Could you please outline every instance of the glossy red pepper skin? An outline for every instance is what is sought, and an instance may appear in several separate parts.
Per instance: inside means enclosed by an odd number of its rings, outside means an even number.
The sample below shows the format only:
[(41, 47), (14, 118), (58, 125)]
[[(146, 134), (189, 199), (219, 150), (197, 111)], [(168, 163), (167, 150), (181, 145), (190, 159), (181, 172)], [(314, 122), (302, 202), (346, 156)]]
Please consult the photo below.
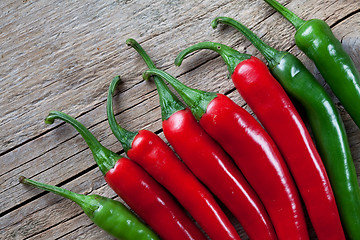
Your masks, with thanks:
[[(355, 168), (343, 123), (336, 107), (333, 103), (330, 97), (315, 78), (295, 56), (285, 51), (279, 51), (271, 47), (265, 43), (245, 26), (231, 18), (219, 17), (212, 22), (212, 26), (215, 27), (219, 21), (230, 25), (234, 27), (244, 34), (264, 56), (268, 63), (269, 68), (271, 72), (288, 93), (302, 105), (312, 131), (317, 148), (327, 172), (333, 190), (342, 224), (343, 230), (347, 238), (354, 239), (360, 239), (360, 190)], [(340, 235), (338, 239), (345, 239)], [(356, 105), (354, 101), (350, 104)]]
[[(219, 53), (227, 65), (235, 86), (244, 99), (257, 116), (260, 121), (275, 142), (288, 165), (307, 208), (310, 219), (319, 239), (332, 239), (337, 240), (344, 239), (344, 235), (341, 224), (335, 200), (328, 177), (321, 159), (301, 118), (284, 90), (271, 74), (266, 65), (257, 58), (250, 55), (241, 53), (223, 44), (212, 42), (201, 42), (187, 48), (180, 53), (175, 61), (175, 65), (180, 65), (186, 55), (192, 52), (202, 49), (209, 49)], [(220, 17), (215, 20), (219, 19), (233, 25), (233, 20), (224, 17)]]
[(220, 144), (236, 163), (265, 206), (279, 239), (309, 239), (304, 215), (300, 199), (294, 182), (280, 153), (275, 144), (268, 134), (256, 120), (249, 113), (223, 94), (210, 93), (188, 87), (166, 72), (156, 69), (150, 69), (144, 73), (143, 77), (147, 77), (151, 75), (159, 76), (168, 81), (175, 89), (191, 109), (192, 114), (198, 119), (201, 126), (216, 142)]
[(191, 239), (206, 239), (203, 235), (186, 215), (182, 210), (164, 189), (139, 166), (127, 158), (121, 158), (116, 162), (115, 166), (106, 173), (105, 178), (106, 181), (113, 190), (136, 212), (141, 214), (142, 219), (150, 225), (159, 234), (162, 239), (176, 240)]
[(304, 215), (300, 199), (295, 185), (284, 161), (274, 142), (256, 120), (245, 110), (224, 95), (220, 94), (209, 103), (205, 114), (200, 118), (200, 125), (204, 128), (206, 132), (216, 140), (234, 160), (239, 167), (250, 184), (259, 196), (265, 207), (270, 217), (276, 232), (279, 239), (309, 239)]
[[(235, 240), (240, 238), (226, 215), (210, 192), (209, 192), (180, 160), (166, 143), (158, 136), (150, 131), (144, 130), (139, 131), (133, 138), (131, 133), (124, 133), (127, 132), (116, 123), (112, 108), (112, 96), (114, 87), (119, 79), (115, 78), (110, 86), (108, 98), (108, 117), (111, 128), (122, 144), (126, 146), (131, 146), (126, 151), (128, 156), (139, 164), (157, 180), (161, 184), (174, 195), (179, 202), (192, 216), (212, 240)], [(165, 118), (173, 112), (184, 108), (183, 104), (179, 104), (161, 79), (157, 79), (160, 81), (156, 81), (157, 87), (160, 89), (161, 105), (166, 107), (166, 109), (162, 108), (162, 116)], [(127, 44), (132, 46), (143, 58), (149, 68), (156, 68), (150, 58), (138, 43), (133, 39), (128, 39)], [(130, 144), (128, 139), (132, 139)]]
[[(211, 23), (214, 28), (220, 22), (230, 25), (242, 32), (259, 50), (268, 62), (270, 70), (278, 80), (278, 85), (262, 62), (253, 58), (239, 64), (233, 72), (233, 81), (240, 92), (261, 121), (278, 145), (288, 164), (298, 186), (316, 233), (319, 239), (345, 239), (344, 232), (340, 220), (340, 216), (347, 216), (354, 232), (360, 232), (356, 230), (356, 210), (360, 204), (348, 204), (348, 199), (355, 199), (358, 194), (358, 185), (353, 173), (355, 172), (350, 163), (345, 169), (348, 174), (346, 178), (349, 184), (343, 184), (341, 177), (347, 175), (341, 169), (342, 158), (334, 158), (336, 164), (327, 164), (328, 160), (324, 154), (322, 160), (316, 150), (305, 127), (292, 104), (280, 86), (280, 83), (291, 93), (297, 92), (293, 96), (302, 103), (306, 102), (305, 106), (306, 112), (313, 112), (308, 118), (311, 126), (314, 121), (310, 121), (323, 113), (332, 125), (336, 123), (334, 139), (338, 139), (337, 135), (342, 129), (341, 124), (337, 124), (337, 115), (333, 114), (329, 117), (333, 111), (332, 103), (326, 97), (320, 100), (324, 94), (314, 93), (315, 89), (322, 89), (316, 84), (311, 84), (317, 81), (307, 70), (298, 59), (289, 53), (276, 50), (265, 43), (244, 25), (230, 18), (224, 17), (218, 17)], [(342, 154), (346, 149), (346, 140), (335, 146), (326, 145), (328, 148), (327, 153), (341, 149)], [(332, 181), (333, 185), (337, 191), (333, 192), (330, 183), (330, 178), (334, 179), (334, 172), (329, 170), (335, 169), (339, 181)], [(339, 204), (340, 215), (335, 200), (340, 201), (346, 198), (346, 204)], [(316, 141), (318, 134), (320, 128), (312, 128)], [(345, 189), (350, 185), (357, 186), (346, 193)], [(341, 195), (336, 187), (346, 185), (346, 188), (341, 188)], [(321, 108), (316, 108), (317, 105), (326, 107), (325, 113)], [(350, 160), (351, 164), (351, 155), (347, 154), (344, 159)], [(331, 133), (331, 128), (327, 128), (324, 132)], [(321, 122), (321, 126), (326, 125), (326, 120)], [(328, 169), (329, 175), (325, 172), (325, 165)], [(289, 137), (283, 138), (285, 132)], [(306, 108), (310, 101), (312, 105)], [(320, 155), (322, 148), (318, 147)], [(343, 221), (344, 227), (348, 225)], [(250, 81), (249, 75), (253, 75)], [(309, 99), (303, 96), (311, 96)], [(335, 165), (341, 167), (336, 169)], [(273, 106), (273, 110), (269, 109)]]
[(265, 64), (257, 58), (251, 56), (251, 58), (238, 64), (231, 76), (235, 86), (243, 98), (248, 104), (277, 145), (283, 156), (293, 176), (303, 200), (313, 226), (319, 239), (331, 239), (336, 240), (345, 239), (333, 192), (325, 168), (313, 142), (301, 118), (287, 95), (281, 86), (271, 74)]
[(109, 185), (143, 220), (147, 222), (158, 235), (163, 239), (193, 240), (197, 239), (204, 240), (205, 238), (202, 232), (196, 226), (174, 199), (170, 194), (143, 169), (133, 161), (120, 156), (104, 147), (91, 133), (87, 128), (73, 118), (61, 112), (52, 111), (44, 121), (49, 124), (53, 123), (55, 119), (60, 119), (70, 124), (79, 132), (86, 142), (92, 152), (94, 159), (105, 177), (106, 181)]
[(178, 154), (189, 168), (227, 207), (238, 220), (245, 230), (251, 239), (277, 239), (276, 235), (265, 209), (256, 194), (230, 159), (222, 149), (200, 126), (189, 109), (184, 109), (172, 114), (168, 119), (163, 121), (163, 130), (166, 138)]
[(152, 132), (145, 130), (140, 130), (138, 134), (133, 141), (131, 149), (127, 153), (128, 157), (140, 165), (156, 179), (160, 183), (173, 194), (176, 199), (181, 203), (184, 208), (188, 210), (194, 218), (211, 238), (215, 240), (228, 239), (229, 235), (225, 227), (231, 224), (229, 220), (209, 191), (201, 184), (184, 164), (179, 160), (171, 149), (159, 136)]

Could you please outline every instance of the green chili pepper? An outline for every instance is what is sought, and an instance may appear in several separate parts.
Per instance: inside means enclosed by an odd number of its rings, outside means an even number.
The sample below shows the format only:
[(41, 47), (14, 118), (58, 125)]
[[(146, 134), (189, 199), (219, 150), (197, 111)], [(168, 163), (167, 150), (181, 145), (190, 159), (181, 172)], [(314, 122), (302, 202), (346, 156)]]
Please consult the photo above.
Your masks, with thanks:
[(296, 29), (295, 40), (296, 45), (314, 62), (317, 68), (334, 93), (337, 97), (356, 124), (360, 128), (360, 75), (353, 61), (343, 48), (341, 43), (334, 35), (330, 28), (325, 21), (318, 19), (312, 19), (307, 21), (303, 20), (275, 0), (263, 0), (274, 8), (293, 24)]
[(20, 183), (27, 184), (51, 192), (69, 199), (78, 204), (89, 218), (98, 226), (110, 234), (118, 239), (125, 240), (131, 240), (135, 239), (140, 240), (158, 240), (157, 235), (138, 219), (132, 212), (119, 202), (112, 199), (96, 195), (88, 195), (78, 194), (62, 188), (38, 182), (26, 178), (22, 176), (19, 179)]
[(287, 52), (279, 51), (269, 46), (262, 41), (252, 32), (242, 24), (230, 18), (222, 17), (218, 17), (211, 23), (214, 29), (219, 22), (233, 26), (247, 37), (264, 56), (268, 62), (270, 70), (275, 77), (289, 94), (301, 103), (304, 108), (312, 130), (318, 150), (328, 174), (334, 193), (345, 234), (351, 239), (360, 239), (360, 191), (355, 168), (352, 158), (344, 126), (340, 116), (335, 106), (330, 97), (316, 79), (306, 68), (299, 59)]

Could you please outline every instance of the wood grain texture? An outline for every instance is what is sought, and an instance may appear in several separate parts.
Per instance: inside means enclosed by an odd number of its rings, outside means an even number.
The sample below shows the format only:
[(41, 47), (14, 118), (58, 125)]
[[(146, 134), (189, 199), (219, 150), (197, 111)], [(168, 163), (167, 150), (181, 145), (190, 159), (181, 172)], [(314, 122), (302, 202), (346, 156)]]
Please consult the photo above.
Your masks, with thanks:
[[(61, 186), (79, 193), (95, 193), (114, 198), (115, 194), (106, 184), (81, 136), (70, 125), (57, 121), (52, 125), (45, 125), (43, 120), (50, 110), (60, 110), (76, 118), (92, 131), (103, 145), (116, 152), (123, 153), (122, 148), (109, 129), (105, 109), (108, 86), (115, 75), (121, 75), (122, 81), (114, 98), (117, 121), (130, 130), (147, 129), (158, 133), (164, 139), (161, 128), (161, 115), (154, 83), (143, 81), (141, 75), (146, 66), (136, 52), (125, 44), (125, 40), (131, 37), (139, 41), (158, 67), (167, 71), (189, 86), (209, 91), (217, 91), (226, 94), (247, 110), (252, 112), (234, 89), (222, 59), (214, 53), (206, 50), (193, 54), (185, 59), (181, 67), (175, 67), (173, 61), (178, 53), (187, 46), (202, 41), (214, 41), (223, 43), (263, 59), (255, 48), (239, 33), (230, 27), (220, 26), (214, 31), (210, 26), (211, 19), (218, 16), (228, 16), (239, 20), (260, 36), (266, 42), (280, 50), (288, 50), (299, 57), (331, 94), (338, 106), (346, 128), (358, 176), (360, 183), (360, 131), (332, 94), (311, 61), (298, 50), (293, 41), (294, 28), (261, 0), (181, 1), (110, 0), (100, 1), (20, 1), (2, 0), (0, 4), (0, 95), (0, 239), (112, 239), (105, 232), (93, 225), (75, 204), (54, 195), (19, 184), (17, 178), (21, 175), (40, 181)], [(326, 20), (360, 69), (360, 4), (358, 0), (292, 0), (280, 1), (304, 19), (315, 18)], [(247, 238), (241, 227), (224, 207), (243, 239)]]

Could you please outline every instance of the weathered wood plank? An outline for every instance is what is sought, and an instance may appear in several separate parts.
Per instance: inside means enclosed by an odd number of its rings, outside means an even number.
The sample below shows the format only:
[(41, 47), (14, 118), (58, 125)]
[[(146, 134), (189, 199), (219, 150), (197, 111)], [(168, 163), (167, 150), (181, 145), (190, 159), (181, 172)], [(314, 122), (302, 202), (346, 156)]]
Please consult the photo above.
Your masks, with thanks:
[[(171, 66), (176, 53), (186, 45), (197, 41), (212, 38), (228, 43), (233, 39), (240, 39), (238, 35), (234, 37), (235, 32), (228, 36), (222, 31), (213, 31), (208, 22), (216, 16), (223, 15), (239, 18), (250, 27), (257, 25), (270, 14), (258, 14), (271, 9), (253, 0), (251, 7), (244, 11), (240, 6), (247, 6), (246, 1), (236, 3), (236, 9), (231, 1), (215, 3), (199, 1), (183, 4), (178, 2), (172, 3), (137, 2), (131, 4), (132, 10), (128, 11), (129, 5), (114, 1), (106, 1), (101, 4), (91, 1), (85, 6), (79, 2), (55, 5), (44, 1), (29, 2), (16, 7), (13, 11), (22, 12), (22, 18), (14, 19), (9, 13), (1, 18), (6, 23), (0, 39), (5, 41), (2, 54), (2, 79), (1, 88), (11, 92), (10, 96), (1, 99), (0, 109), (3, 114), (1, 127), (8, 130), (0, 136), (5, 145), (0, 147), (2, 152), (36, 136), (42, 132), (39, 121), (51, 109), (66, 109), (71, 114), (77, 115), (91, 109), (102, 101), (104, 92), (110, 78), (120, 71), (129, 76), (139, 76), (134, 65), (129, 60), (134, 53), (124, 45), (126, 37), (144, 38), (148, 43), (149, 53), (154, 52), (159, 66)], [(325, 5), (334, 6), (325, 13), (330, 23), (352, 11), (357, 4), (356, 1), (347, 1), (339, 6), (335, 1)], [(281, 40), (272, 40), (285, 44), (292, 41), (289, 33), (289, 37), (281, 36)], [(310, 12), (312, 17), (322, 7), (312, 7), (303, 12)], [(125, 83), (126, 89), (140, 80), (136, 79)], [(19, 128), (11, 128), (15, 118)], [(273, 39), (280, 39), (274, 37), (268, 32), (267, 36)], [(163, 52), (164, 44), (168, 46), (168, 50)], [(290, 32), (285, 28), (281, 33)], [(268, 24), (261, 24), (263, 29)]]
[[(28, 237), (35, 236), (40, 232), (57, 225), (74, 217), (82, 213), (82, 209), (70, 201), (56, 195), (48, 193), (42, 197), (35, 200), (30, 203), (23, 206), (8, 214), (3, 217), (5, 221), (2, 223), (0, 232), (2, 232), (0, 239), (24, 239)], [(64, 188), (80, 193), (93, 193), (92, 189), (96, 189), (102, 195), (110, 197), (114, 197), (115, 193), (111, 191), (105, 191), (103, 178), (97, 169), (86, 174), (82, 177), (65, 185)], [(33, 191), (37, 193), (42, 192), (31, 187), (25, 186), (19, 186), (24, 190), (29, 191)], [(88, 224), (92, 222), (87, 219), (85, 214), (84, 217), (85, 221), (81, 224)], [(106, 190), (110, 188), (105, 185)], [(63, 234), (63, 232), (59, 232), (58, 234)]]

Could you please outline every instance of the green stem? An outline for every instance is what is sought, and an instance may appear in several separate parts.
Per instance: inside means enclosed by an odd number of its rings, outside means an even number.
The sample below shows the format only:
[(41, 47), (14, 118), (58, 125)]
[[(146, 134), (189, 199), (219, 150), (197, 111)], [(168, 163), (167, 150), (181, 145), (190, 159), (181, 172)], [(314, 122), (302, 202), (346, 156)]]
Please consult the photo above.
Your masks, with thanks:
[(79, 122), (73, 118), (66, 114), (58, 111), (51, 111), (45, 120), (45, 124), (52, 124), (55, 119), (60, 119), (68, 123), (74, 127), (81, 135), (84, 139), (92, 152), (94, 158), (97, 164), (104, 175), (111, 169), (113, 168), (115, 164), (121, 157), (115, 153), (107, 149), (103, 146), (100, 143), (91, 133), (87, 128), (86, 128)]
[(71, 200), (81, 206), (86, 202), (86, 196), (81, 194), (78, 194), (62, 188), (55, 186), (50, 185), (43, 183), (38, 182), (30, 179), (25, 178), (24, 176), (20, 176), (19, 178), (19, 182), (23, 184), (31, 185), (31, 186), (47, 191), (51, 192)]
[(158, 76), (170, 83), (183, 99), (190, 108), (194, 115), (197, 120), (200, 120), (202, 116), (206, 111), (208, 104), (218, 95), (215, 93), (210, 93), (203, 91), (195, 89), (190, 88), (183, 84), (174, 77), (167, 73), (161, 70), (157, 69), (151, 69), (143, 73), (143, 77), (146, 81), (152, 75)]
[(55, 194), (59, 195), (72, 201), (79, 205), (90, 218), (93, 219), (94, 212), (99, 209), (100, 205), (100, 204), (99, 200), (96, 200), (96, 196), (94, 195), (86, 195), (75, 193), (65, 189), (55, 186), (43, 183), (42, 183), (20, 176), (19, 179), (20, 183), (30, 185), (37, 188), (54, 193)]
[(280, 60), (284, 54), (284, 53), (277, 50), (271, 47), (265, 43), (256, 35), (246, 27), (239, 22), (234, 20), (234, 19), (226, 17), (218, 17), (213, 20), (211, 24), (213, 28), (217, 27), (218, 23), (223, 23), (229, 25), (233, 27), (239, 31), (258, 49), (266, 59), (271, 67), (276, 66), (280, 61)]
[(155, 64), (153, 62), (146, 52), (145, 51), (138, 42), (134, 39), (130, 38), (131, 39), (127, 39), (126, 42), (127, 45), (132, 47), (133, 48), (138, 52), (145, 62), (149, 69), (156, 68)]
[(179, 53), (179, 54), (175, 60), (175, 65), (180, 66), (185, 56), (192, 52), (203, 49), (209, 49), (214, 51), (218, 53), (223, 59), (227, 65), (230, 75), (233, 73), (237, 65), (241, 62), (251, 57), (251, 55), (245, 54), (243, 54), (227, 46), (219, 43), (211, 42), (201, 42), (199, 43), (194, 45), (187, 48)]
[[(173, 94), (165, 83), (162, 79), (156, 76), (155, 75), (154, 79), (157, 89), (159, 96), (161, 110), (162, 118), (163, 121), (167, 119), (173, 114), (178, 111), (183, 110), (186, 108), (181, 101), (177, 98), (175, 94)], [(128, 39), (126, 42), (129, 46), (133, 47), (139, 54), (142, 57), (149, 69), (156, 69), (155, 65), (145, 51), (136, 40), (132, 39)]]
[(301, 27), (306, 21), (300, 18), (288, 9), (286, 8), (278, 2), (274, 0), (263, 0), (267, 3), (282, 15), (296, 28), (296, 30), (300, 29)]
[(119, 140), (123, 147), (125, 152), (127, 153), (130, 148), (131, 150), (133, 140), (138, 133), (139, 132), (133, 132), (129, 131), (122, 127), (118, 124), (115, 118), (113, 107), (113, 95), (116, 87), (120, 81), (121, 80), (120, 76), (116, 76), (112, 81), (109, 88), (107, 100), (107, 115), (109, 124), (112, 131), (116, 138)]

